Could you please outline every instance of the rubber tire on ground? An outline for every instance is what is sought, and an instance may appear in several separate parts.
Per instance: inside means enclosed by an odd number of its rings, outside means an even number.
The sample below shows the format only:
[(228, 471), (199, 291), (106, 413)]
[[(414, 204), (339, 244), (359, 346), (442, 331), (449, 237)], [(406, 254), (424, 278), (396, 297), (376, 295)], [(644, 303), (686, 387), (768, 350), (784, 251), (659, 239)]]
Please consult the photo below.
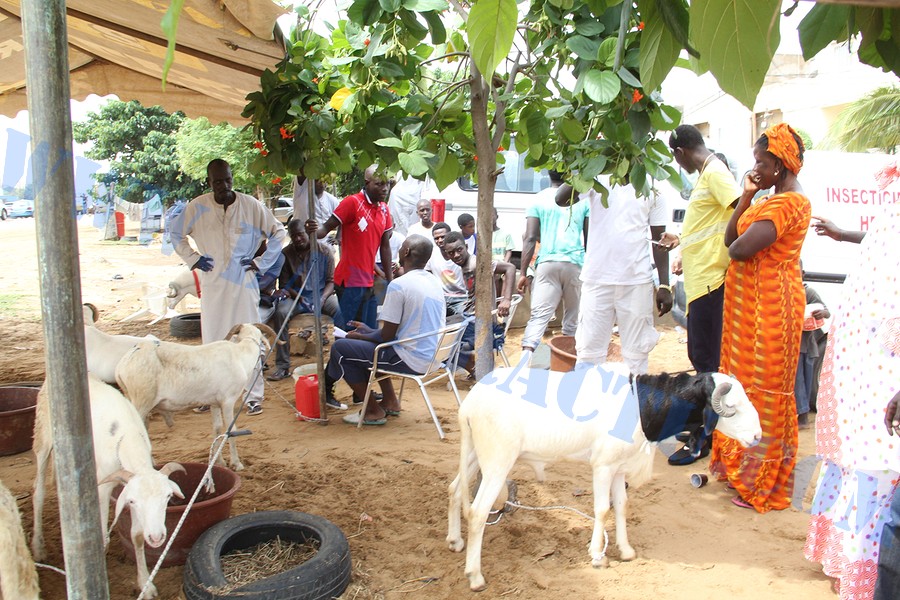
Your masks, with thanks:
[(1, 211), (0, 209), (0, 220), (6, 220), (8, 216), (7, 210), (6, 209), (2, 209)]
[[(248, 600), (324, 600), (340, 596), (350, 583), (351, 561), (349, 545), (345, 535), (336, 525), (319, 516), (293, 511), (262, 511), (238, 516), (220, 522), (203, 533), (191, 549), (183, 573), (183, 591), (187, 600), (235, 599)], [(310, 539), (318, 539), (319, 551), (309, 560), (291, 569), (234, 589), (226, 593), (214, 592), (227, 584), (221, 566), (221, 556), (234, 550), (247, 548), (272, 540), (277, 536), (285, 540), (301, 543)]]
[(185, 313), (187, 314), (178, 315), (170, 319), (170, 332), (172, 336), (179, 338), (193, 338), (201, 336), (201, 317), (200, 313)]

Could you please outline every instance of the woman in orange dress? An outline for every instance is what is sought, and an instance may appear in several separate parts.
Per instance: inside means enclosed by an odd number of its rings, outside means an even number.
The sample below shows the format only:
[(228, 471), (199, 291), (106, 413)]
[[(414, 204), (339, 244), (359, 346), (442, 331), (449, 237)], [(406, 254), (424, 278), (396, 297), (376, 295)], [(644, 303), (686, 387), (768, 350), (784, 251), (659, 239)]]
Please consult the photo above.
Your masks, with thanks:
[[(810, 204), (796, 179), (802, 165), (804, 146), (796, 132), (786, 124), (779, 124), (766, 130), (754, 146), (755, 165), (744, 179), (744, 189), (725, 232), (725, 243), (732, 261), (726, 273), (722, 346), (720, 371), (737, 377), (759, 413), (763, 436), (759, 445), (744, 450), (738, 442), (714, 432), (710, 469), (721, 480), (726, 480), (739, 494), (732, 501), (736, 506), (755, 509), (761, 513), (790, 506), (798, 442), (797, 415), (793, 394), (805, 305), (805, 296), (799, 263), (801, 249), (810, 221)], [(755, 193), (774, 186), (774, 193), (752, 203)]]

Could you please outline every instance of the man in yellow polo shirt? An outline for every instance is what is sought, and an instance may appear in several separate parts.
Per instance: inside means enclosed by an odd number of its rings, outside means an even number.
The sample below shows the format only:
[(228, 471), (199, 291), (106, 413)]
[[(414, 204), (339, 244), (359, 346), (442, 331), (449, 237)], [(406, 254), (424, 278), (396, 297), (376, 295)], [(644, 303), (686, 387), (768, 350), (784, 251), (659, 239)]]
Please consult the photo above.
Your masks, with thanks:
[[(690, 197), (683, 224), (680, 244), (687, 308), (688, 356), (697, 372), (718, 372), (720, 360), (725, 275), (730, 260), (724, 241), (724, 233), (741, 190), (727, 166), (707, 148), (698, 129), (691, 125), (680, 125), (670, 136), (669, 145), (679, 166), (690, 174), (699, 171), (699, 177)], [(687, 457), (679, 456), (683, 451), (677, 451), (669, 460), (670, 464), (691, 464), (696, 458), (687, 453)], [(673, 271), (678, 271), (677, 259), (673, 263)], [(708, 448), (704, 448), (700, 458), (708, 453)]]

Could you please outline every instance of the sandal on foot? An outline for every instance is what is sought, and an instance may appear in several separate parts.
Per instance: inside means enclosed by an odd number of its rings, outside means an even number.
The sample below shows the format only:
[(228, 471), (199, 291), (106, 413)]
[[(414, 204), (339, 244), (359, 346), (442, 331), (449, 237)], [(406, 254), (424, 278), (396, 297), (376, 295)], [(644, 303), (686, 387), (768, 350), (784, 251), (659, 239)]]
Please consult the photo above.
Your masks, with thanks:
[(368, 426), (375, 426), (384, 425), (388, 422), (386, 418), (376, 419), (364, 419), (358, 411), (357, 413), (350, 414), (343, 417), (342, 422), (353, 425), (358, 425), (361, 419), (363, 419), (362, 424)]
[(400, 415), (400, 411), (399, 410), (395, 410), (383, 409), (387, 416), (391, 416), (395, 417)]
[(732, 504), (741, 508), (753, 508), (752, 505), (743, 500), (742, 496), (737, 496), (731, 499)]

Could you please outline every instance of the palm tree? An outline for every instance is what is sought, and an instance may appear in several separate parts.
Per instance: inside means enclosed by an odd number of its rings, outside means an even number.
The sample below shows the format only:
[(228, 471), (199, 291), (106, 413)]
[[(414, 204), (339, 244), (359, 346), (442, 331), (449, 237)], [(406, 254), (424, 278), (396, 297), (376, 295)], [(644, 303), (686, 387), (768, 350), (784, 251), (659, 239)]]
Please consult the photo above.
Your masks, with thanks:
[(894, 155), (900, 145), (900, 86), (886, 86), (874, 90), (845, 108), (830, 127), (823, 144), (827, 148), (834, 148), (852, 152), (864, 152), (870, 150), (877, 150)]

